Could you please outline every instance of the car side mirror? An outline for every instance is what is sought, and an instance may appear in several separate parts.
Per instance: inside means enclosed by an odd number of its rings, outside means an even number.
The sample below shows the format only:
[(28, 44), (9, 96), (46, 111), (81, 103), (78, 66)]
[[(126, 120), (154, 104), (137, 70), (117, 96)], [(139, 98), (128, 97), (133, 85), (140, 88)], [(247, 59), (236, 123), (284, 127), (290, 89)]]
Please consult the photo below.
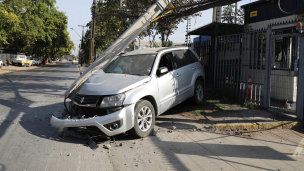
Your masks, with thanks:
[(160, 76), (165, 74), (168, 73), (168, 68), (166, 67), (160, 67), (157, 71), (157, 75)]

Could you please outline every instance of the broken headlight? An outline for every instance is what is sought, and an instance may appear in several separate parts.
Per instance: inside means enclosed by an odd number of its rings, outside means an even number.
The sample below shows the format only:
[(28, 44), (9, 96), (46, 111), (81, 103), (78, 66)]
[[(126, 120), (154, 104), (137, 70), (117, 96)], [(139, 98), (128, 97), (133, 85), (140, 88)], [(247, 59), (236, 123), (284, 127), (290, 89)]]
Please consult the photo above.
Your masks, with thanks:
[(100, 105), (100, 107), (104, 108), (113, 107), (122, 106), (123, 102), (125, 98), (125, 94), (117, 94), (119, 95), (109, 96), (104, 97)]

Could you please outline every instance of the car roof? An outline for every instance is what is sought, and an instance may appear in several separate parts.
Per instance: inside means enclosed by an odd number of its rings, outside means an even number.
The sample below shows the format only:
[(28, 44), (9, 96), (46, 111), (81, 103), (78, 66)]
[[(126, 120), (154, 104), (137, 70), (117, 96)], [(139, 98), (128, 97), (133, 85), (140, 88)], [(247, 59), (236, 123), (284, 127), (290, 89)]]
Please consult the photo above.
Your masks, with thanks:
[(143, 54), (155, 54), (165, 50), (174, 49), (188, 49), (188, 47), (184, 46), (180, 46), (178, 47), (168, 47), (154, 48), (150, 48), (140, 49), (129, 52), (126, 53), (121, 56), (124, 56), (134, 55)]

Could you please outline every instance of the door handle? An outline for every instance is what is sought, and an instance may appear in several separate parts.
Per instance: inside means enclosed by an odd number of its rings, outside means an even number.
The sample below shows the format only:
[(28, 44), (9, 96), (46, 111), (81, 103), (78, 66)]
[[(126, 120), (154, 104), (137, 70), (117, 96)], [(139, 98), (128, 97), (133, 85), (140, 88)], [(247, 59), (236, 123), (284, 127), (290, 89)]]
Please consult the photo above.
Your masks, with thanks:
[(177, 74), (176, 76), (179, 77), (182, 75), (178, 73)]
[(191, 68), (194, 70), (196, 70), (196, 67)]

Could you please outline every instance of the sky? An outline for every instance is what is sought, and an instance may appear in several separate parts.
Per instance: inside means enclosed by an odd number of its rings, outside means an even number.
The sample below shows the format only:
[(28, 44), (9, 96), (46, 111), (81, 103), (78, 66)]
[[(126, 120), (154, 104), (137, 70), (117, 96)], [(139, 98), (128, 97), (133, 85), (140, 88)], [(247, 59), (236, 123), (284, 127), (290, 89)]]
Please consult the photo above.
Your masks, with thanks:
[[(65, 12), (68, 18), (68, 29), (69, 35), (71, 39), (74, 43), (76, 50), (71, 53), (75, 55), (78, 53), (79, 48), (78, 48), (81, 41), (82, 32), (82, 28), (77, 25), (86, 25), (91, 19), (91, 13), (90, 8), (94, 0), (57, 0), (56, 6), (57, 6), (59, 11)], [(191, 24), (190, 31), (210, 23), (212, 22), (212, 9), (208, 9), (210, 10), (201, 11), (203, 17), (191, 18)], [(184, 23), (180, 23), (177, 30), (175, 30), (173, 35), (169, 36), (169, 40), (173, 41), (175, 43), (185, 43), (186, 27), (187, 22), (185, 21)], [(238, 8), (243, 5), (252, 2), (259, 1), (257, 0), (243, 0), (238, 3)], [(159, 36), (155, 36), (156, 41), (160, 41)], [(199, 36), (191, 36), (192, 43), (194, 38)], [(145, 40), (149, 40), (149, 36), (143, 39)], [(84, 28), (84, 32), (87, 30)]]

